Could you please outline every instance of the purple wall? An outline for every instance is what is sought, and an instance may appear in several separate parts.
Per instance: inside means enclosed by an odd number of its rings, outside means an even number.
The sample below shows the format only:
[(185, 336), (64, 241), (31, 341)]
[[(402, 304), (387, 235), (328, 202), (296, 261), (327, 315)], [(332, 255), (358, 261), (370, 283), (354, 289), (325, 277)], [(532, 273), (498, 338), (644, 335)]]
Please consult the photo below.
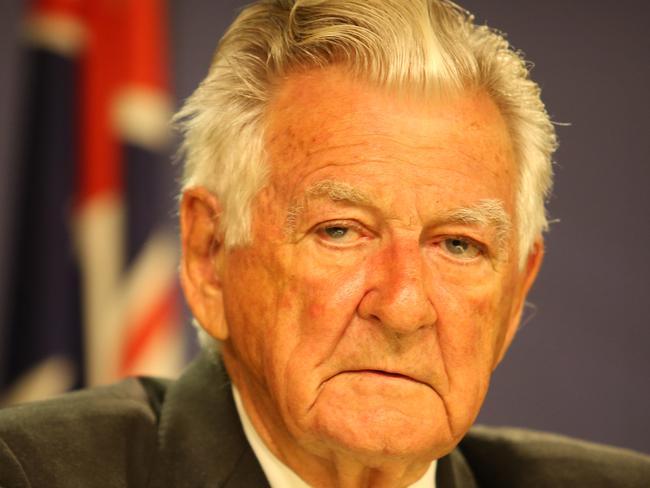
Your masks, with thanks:
[[(485, 423), (523, 426), (558, 432), (650, 452), (650, 366), (650, 300), (648, 244), (650, 240), (648, 180), (650, 176), (648, 122), (650, 67), (648, 61), (650, 4), (639, 0), (622, 0), (616, 3), (581, 0), (501, 0), (497, 2), (467, 1), (462, 4), (474, 12), (479, 20), (508, 33), (510, 41), (535, 62), (534, 77), (542, 86), (545, 100), (554, 120), (572, 124), (558, 128), (561, 146), (556, 158), (556, 184), (550, 207), (552, 216), (560, 219), (548, 237), (546, 262), (530, 300), (534, 305), (534, 316), (524, 325), (508, 356), (495, 374), (492, 388), (479, 420)], [(184, 0), (172, 2), (171, 29), (176, 92), (180, 100), (188, 95), (205, 73), (217, 39), (243, 1)], [(20, 2), (0, 1), (0, 199), (0, 277), (4, 247), (11, 237), (2, 231), (10, 206), (11, 141), (15, 135), (14, 112), (18, 84), (15, 32)]]

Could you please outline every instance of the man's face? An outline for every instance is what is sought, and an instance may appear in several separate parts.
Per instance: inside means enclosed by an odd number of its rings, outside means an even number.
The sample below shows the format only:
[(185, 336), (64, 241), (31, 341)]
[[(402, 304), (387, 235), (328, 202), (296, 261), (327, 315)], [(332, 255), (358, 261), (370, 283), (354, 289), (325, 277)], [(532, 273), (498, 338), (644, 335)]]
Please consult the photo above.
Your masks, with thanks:
[(282, 83), (268, 111), (266, 145), (271, 171), (269, 183), (255, 199), (252, 210), (253, 244), (225, 251), (219, 267), (228, 337), (222, 348), (226, 364), (259, 431), (279, 444), (290, 441), (320, 455), (344, 452), (362, 456), (407, 456), (433, 458), (447, 453), (473, 423), (487, 390), (490, 375), (514, 333), (523, 301), (535, 271), (519, 272), (517, 265), (514, 201), (517, 172), (510, 137), (497, 107), (484, 92), (467, 93), (445, 101), (423, 101), (399, 97), (347, 77), (338, 69), (295, 74)]

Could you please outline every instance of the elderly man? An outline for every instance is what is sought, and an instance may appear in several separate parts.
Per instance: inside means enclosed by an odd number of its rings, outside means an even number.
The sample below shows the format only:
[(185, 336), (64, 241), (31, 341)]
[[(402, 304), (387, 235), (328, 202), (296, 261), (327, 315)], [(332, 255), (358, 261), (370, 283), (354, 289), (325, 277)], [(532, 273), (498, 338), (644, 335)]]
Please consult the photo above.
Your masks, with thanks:
[(470, 429), (486, 394), (490, 378), (516, 333), (525, 299), (541, 264), (546, 224), (544, 200), (551, 183), (551, 156), (556, 144), (554, 130), (523, 61), (495, 31), (473, 25), (467, 13), (444, 0), (262, 0), (244, 10), (221, 41), (208, 76), (177, 117), (185, 136), (186, 169), (181, 207), (183, 288), (201, 334), (204, 353), (175, 384), (145, 377), (4, 413), (0, 419), (0, 482), (1, 486), (301, 487), (650, 486), (650, 460), (641, 455), (551, 436), (510, 430)]

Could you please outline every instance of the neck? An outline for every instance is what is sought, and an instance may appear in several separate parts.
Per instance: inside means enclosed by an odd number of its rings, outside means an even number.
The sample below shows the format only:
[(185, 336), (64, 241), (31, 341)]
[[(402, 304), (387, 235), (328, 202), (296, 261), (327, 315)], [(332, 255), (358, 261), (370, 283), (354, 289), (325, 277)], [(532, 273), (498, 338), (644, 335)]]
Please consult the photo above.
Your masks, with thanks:
[(363, 462), (345, 455), (334, 456), (334, 460), (329, 470), (318, 479), (314, 479), (313, 486), (318, 487), (336, 486), (343, 488), (370, 487), (376, 488), (391, 487), (407, 487), (414, 483), (423, 476), (431, 464), (430, 462), (414, 463), (399, 462), (385, 463), (373, 466), (369, 466)]

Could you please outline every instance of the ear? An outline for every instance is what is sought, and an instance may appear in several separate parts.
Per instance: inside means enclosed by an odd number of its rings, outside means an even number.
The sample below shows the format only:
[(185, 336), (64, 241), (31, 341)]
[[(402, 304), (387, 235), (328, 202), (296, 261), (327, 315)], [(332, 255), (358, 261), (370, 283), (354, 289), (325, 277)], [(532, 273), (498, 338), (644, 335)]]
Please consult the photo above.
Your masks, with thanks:
[(225, 253), (223, 236), (219, 226), (221, 207), (216, 197), (205, 188), (197, 187), (184, 191), (180, 207), (180, 216), (182, 247), (181, 270), (181, 282), (185, 296), (195, 319), (214, 338), (223, 341), (228, 338), (228, 329), (225, 319), (223, 300), (222, 281)]
[(520, 276), (514, 290), (515, 297), (513, 301), (505, 338), (498, 356), (497, 360), (494, 365), (494, 369), (500, 363), (513, 340), (519, 326), (526, 298), (537, 276), (543, 260), (544, 252), (544, 244), (541, 237), (534, 243), (533, 248), (528, 257), (525, 268), (519, 272)]

